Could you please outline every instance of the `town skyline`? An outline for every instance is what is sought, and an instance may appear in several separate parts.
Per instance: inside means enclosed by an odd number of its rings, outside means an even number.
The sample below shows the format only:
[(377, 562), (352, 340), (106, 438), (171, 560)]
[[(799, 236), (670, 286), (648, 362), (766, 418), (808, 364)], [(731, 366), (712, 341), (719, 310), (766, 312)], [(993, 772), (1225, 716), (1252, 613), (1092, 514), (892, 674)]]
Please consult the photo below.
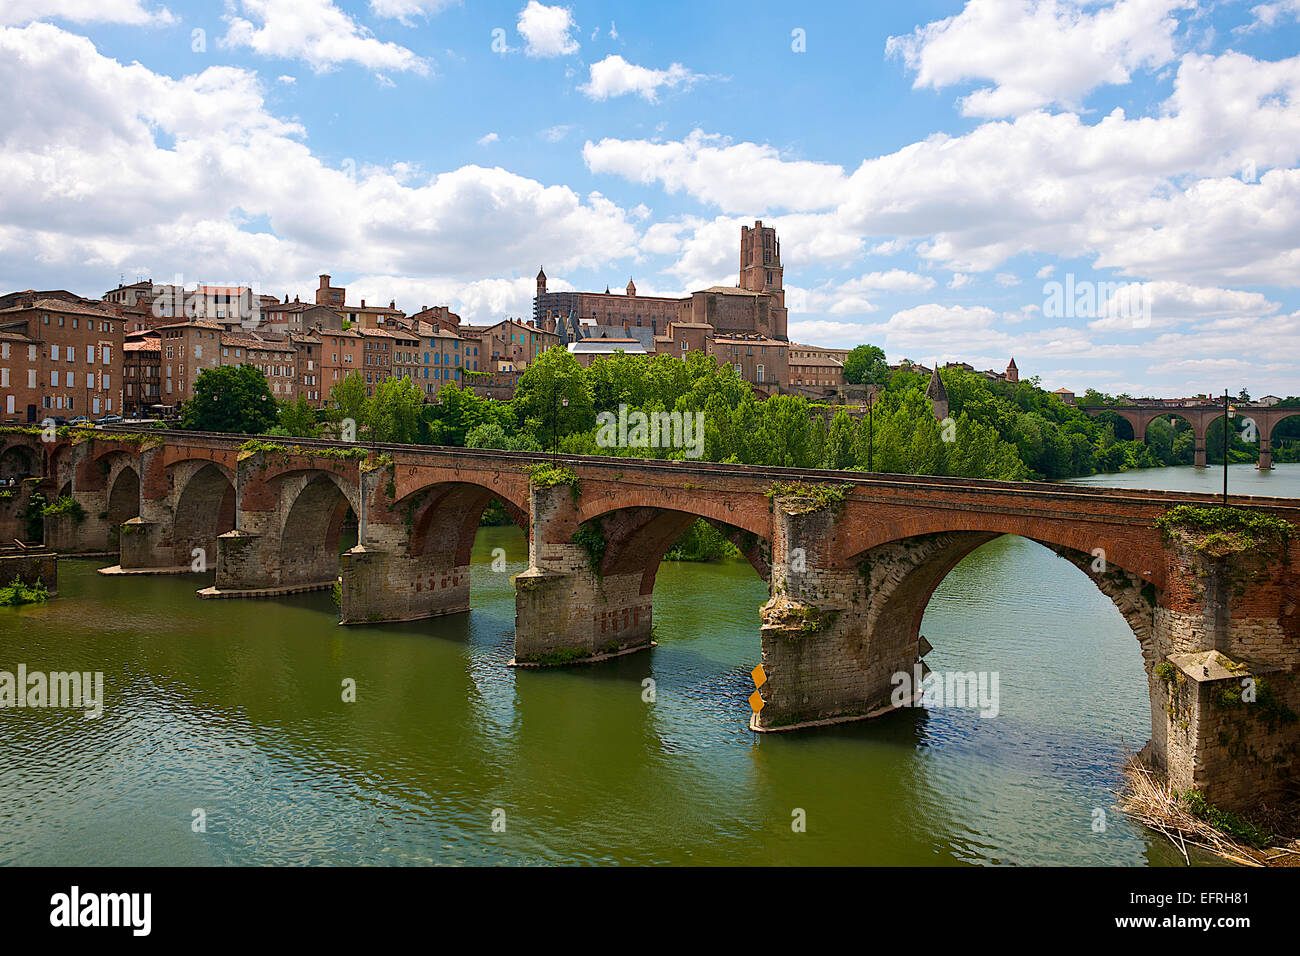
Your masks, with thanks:
[[(10, 6), (0, 23), (7, 70), (7, 180), (0, 188), (0, 287), (66, 288), (91, 297), (138, 276), (250, 285), (271, 295), (308, 293), (324, 270), (369, 302), (443, 303), (476, 325), (529, 315), (536, 267), (545, 265), (553, 291), (621, 289), (631, 277), (642, 295), (675, 297), (734, 280), (734, 232), (760, 218), (785, 237), (790, 340), (840, 349), (871, 341), (890, 358), (1000, 368), (1011, 354), (1053, 386), (1164, 396), (1224, 389), (1288, 395), (1300, 349), (1300, 300), (1293, 285), (1300, 244), (1293, 230), (1300, 134), (1293, 107), (1300, 84), (1294, 12), (1268, 5), (1202, 8), (1175, 0), (1102, 5), (944, 3), (913, 11), (833, 7), (800, 13), (746, 7), (747, 45), (717, 44), (717, 33), (739, 8), (669, 10), (672, 30), (647, 13), (600, 4), (377, 2), (239, 0), (220, 13), (186, 1), (111, 0), (90, 11), (73, 3)], [(1010, 55), (1030, 32), (1071, 55), (1040, 65)], [(1054, 307), (1051, 285), (1091, 286), (1088, 308)], [(1104, 305), (1136, 287), (1147, 306), (1137, 321)], [(866, 109), (863, 125), (834, 122), (852, 107)], [(766, 107), (751, 109), (756, 83)]]

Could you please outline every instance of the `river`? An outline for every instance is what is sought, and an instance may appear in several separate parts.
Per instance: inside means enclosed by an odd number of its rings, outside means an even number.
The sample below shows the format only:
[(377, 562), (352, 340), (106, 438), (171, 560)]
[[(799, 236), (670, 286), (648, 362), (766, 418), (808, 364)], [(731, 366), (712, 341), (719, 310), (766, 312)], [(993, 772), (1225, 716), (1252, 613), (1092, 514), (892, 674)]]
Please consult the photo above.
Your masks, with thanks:
[[(923, 620), (932, 668), (999, 672), (1000, 713), (990, 720), (966, 709), (906, 710), (869, 722), (791, 734), (756, 735), (748, 730), (749, 672), (759, 660), (758, 613), (767, 589), (745, 561), (663, 565), (654, 594), (658, 648), (598, 665), (539, 671), (510, 670), (514, 601), (510, 577), (526, 567), (526, 539), (514, 528), (481, 528), (475, 544), (471, 614), (408, 624), (342, 628), (325, 593), (272, 601), (198, 601), (193, 592), (212, 576), (109, 578), (94, 573), (101, 561), (61, 561), (59, 596), (45, 605), (0, 609), (0, 669), (103, 671), (107, 704), (99, 720), (66, 710), (0, 710), (0, 864), (404, 864), (503, 863), (1028, 865), (1033, 864), (1182, 865), (1181, 856), (1113, 808), (1124, 748), (1139, 748), (1149, 736), (1149, 713), (1138, 643), (1116, 610), (1076, 568), (1034, 542), (1006, 536), (975, 550), (940, 585)], [(1084, 483), (1215, 491), (1220, 473), (1171, 468), (1085, 479)], [(1232, 492), (1300, 497), (1300, 465), (1260, 476), (1248, 465), (1232, 469)], [(507, 571), (491, 571), (491, 552), (506, 549)], [(342, 701), (343, 681), (356, 681), (357, 702)]]

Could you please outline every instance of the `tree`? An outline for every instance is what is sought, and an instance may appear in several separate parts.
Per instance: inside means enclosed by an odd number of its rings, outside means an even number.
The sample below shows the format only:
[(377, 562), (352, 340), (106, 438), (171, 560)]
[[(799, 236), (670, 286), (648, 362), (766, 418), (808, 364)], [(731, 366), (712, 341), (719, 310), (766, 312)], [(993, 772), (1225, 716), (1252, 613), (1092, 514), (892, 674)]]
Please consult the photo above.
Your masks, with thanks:
[(424, 437), (424, 419), (422, 414), (423, 392), (411, 379), (404, 376), (385, 380), (376, 387), (374, 396), (366, 405), (366, 417), (370, 440), (380, 442), (413, 444), (421, 442)]
[(358, 433), (353, 437), (360, 438), (360, 429), (365, 422), (368, 399), (367, 390), (360, 373), (354, 371), (346, 376), (342, 381), (332, 387), (329, 394), (331, 409), (330, 419), (337, 424), (350, 420), (354, 423)]
[(283, 402), (278, 405), (278, 424), (270, 433), (289, 437), (318, 437), (320, 429), (315, 410), (303, 395), (295, 402)]
[(584, 431), (594, 427), (595, 417), (592, 393), (585, 371), (573, 355), (555, 346), (539, 356), (520, 376), (514, 400), (518, 416), (545, 447), (549, 447), (556, 440), (573, 432)]
[(845, 379), (849, 384), (873, 384), (882, 385), (888, 382), (891, 374), (883, 350), (873, 345), (863, 344), (854, 348), (846, 358), (843, 367)]
[(262, 372), (253, 365), (221, 366), (201, 371), (194, 384), (194, 397), (182, 404), (181, 423), (183, 428), (192, 430), (252, 434), (264, 434), (277, 424), (277, 406)]

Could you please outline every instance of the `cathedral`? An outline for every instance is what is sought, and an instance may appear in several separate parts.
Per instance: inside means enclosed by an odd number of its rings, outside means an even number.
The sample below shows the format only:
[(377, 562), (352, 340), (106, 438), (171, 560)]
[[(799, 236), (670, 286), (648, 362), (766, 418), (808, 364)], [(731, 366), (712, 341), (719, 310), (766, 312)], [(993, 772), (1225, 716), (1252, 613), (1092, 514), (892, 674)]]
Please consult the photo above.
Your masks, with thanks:
[(788, 343), (780, 244), (775, 230), (757, 221), (753, 227), (741, 226), (739, 282), (738, 286), (716, 286), (696, 291), (683, 298), (638, 295), (634, 282), (630, 279), (623, 294), (583, 292), (548, 292), (545, 270), (538, 271), (532, 323), (539, 329), (559, 334), (561, 346), (586, 338), (632, 338), (642, 343), (648, 352), (654, 350), (656, 338), (671, 336), (670, 325), (707, 326), (715, 336), (750, 336)]

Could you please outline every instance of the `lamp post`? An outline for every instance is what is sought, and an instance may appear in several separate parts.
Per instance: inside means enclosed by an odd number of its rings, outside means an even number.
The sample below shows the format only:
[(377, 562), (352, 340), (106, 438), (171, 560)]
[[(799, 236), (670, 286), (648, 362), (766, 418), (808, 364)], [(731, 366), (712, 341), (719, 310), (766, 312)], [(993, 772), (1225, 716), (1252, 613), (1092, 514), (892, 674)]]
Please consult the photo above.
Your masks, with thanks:
[(1228, 471), (1229, 415), (1229, 394), (1227, 389), (1224, 390), (1223, 407), (1224, 414), (1223, 421), (1224, 425), (1223, 434), (1223, 502), (1225, 507), (1227, 506), (1228, 492)]
[(868, 472), (874, 472), (873, 459), (874, 432), (873, 425), (873, 417), (874, 397), (869, 391), (868, 396)]

